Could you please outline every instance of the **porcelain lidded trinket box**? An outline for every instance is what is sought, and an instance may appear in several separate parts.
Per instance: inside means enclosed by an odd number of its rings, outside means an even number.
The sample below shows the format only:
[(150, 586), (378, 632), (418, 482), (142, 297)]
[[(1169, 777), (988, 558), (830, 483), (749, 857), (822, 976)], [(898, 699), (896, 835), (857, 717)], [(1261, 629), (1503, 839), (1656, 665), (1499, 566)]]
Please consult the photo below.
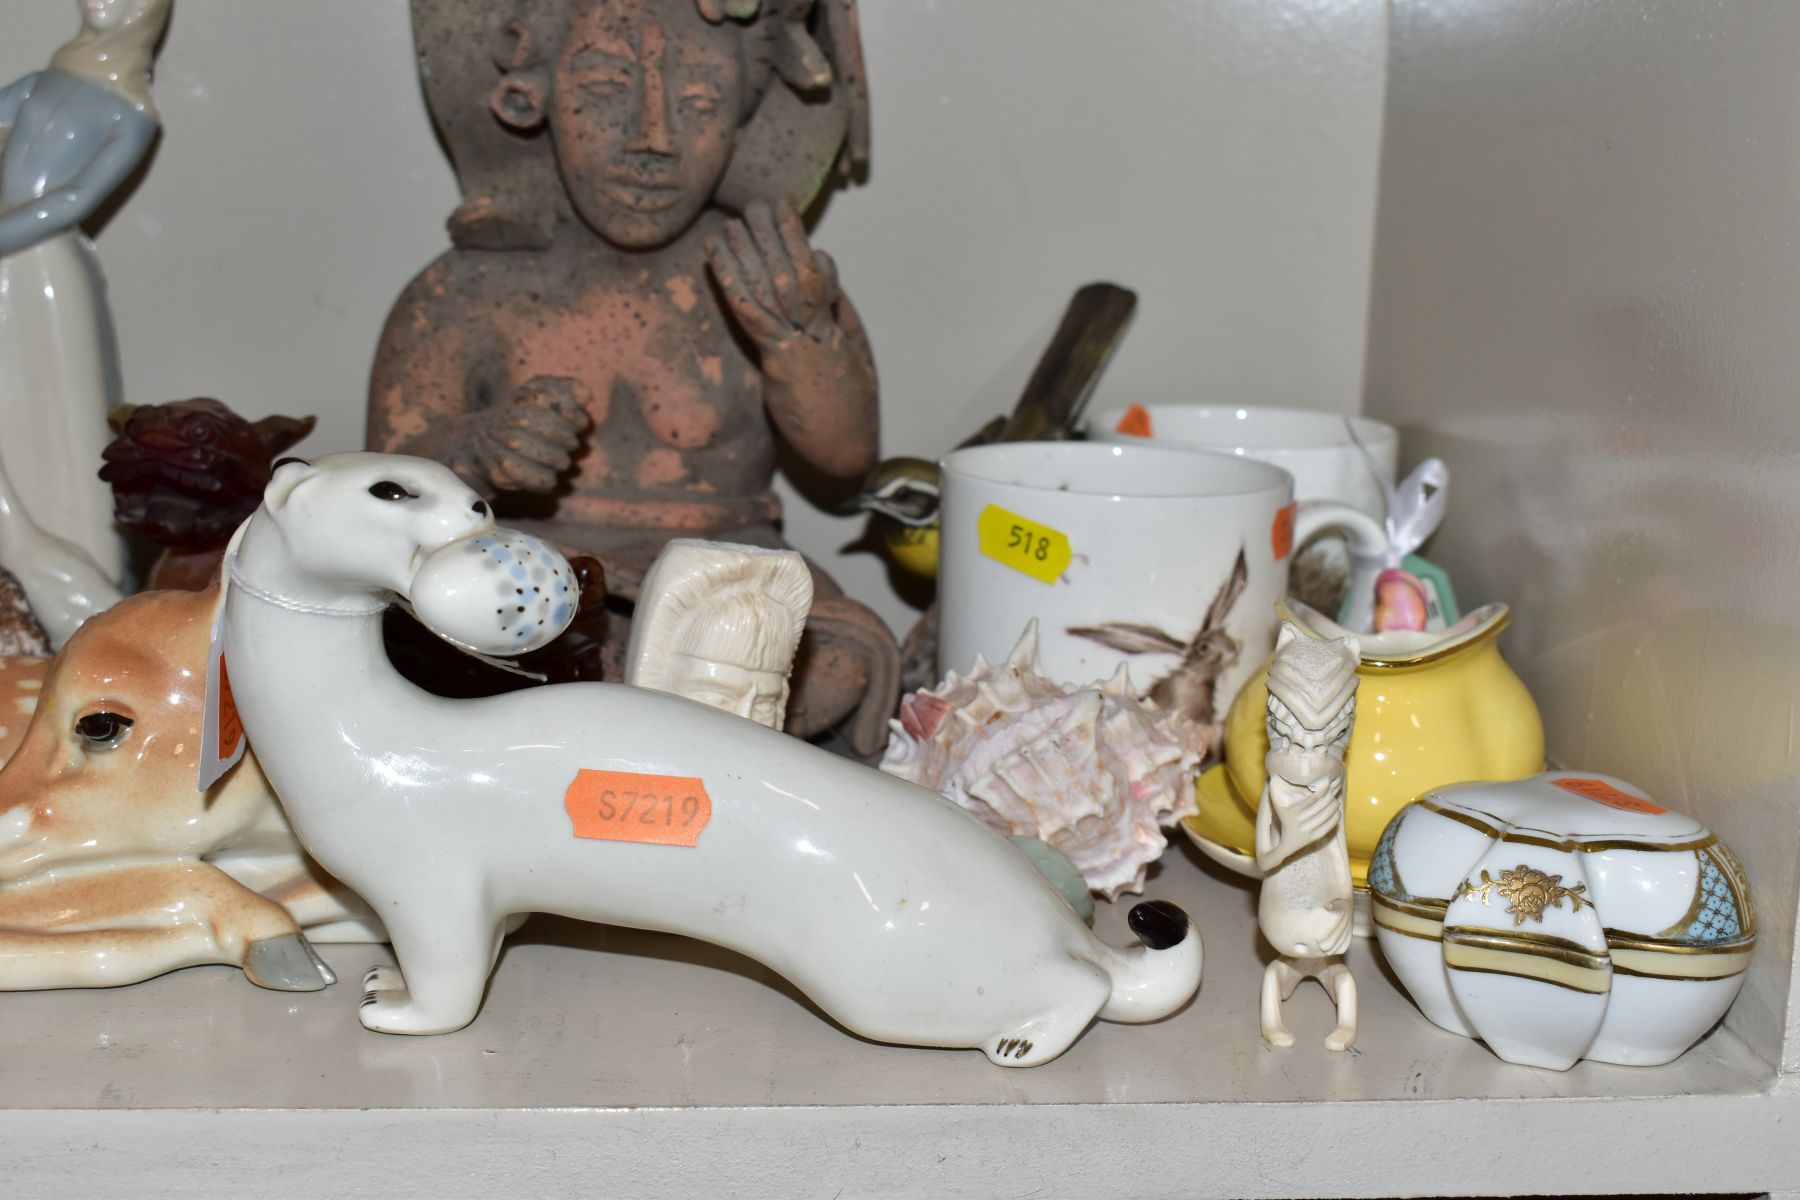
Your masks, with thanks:
[(1381, 836), (1369, 871), (1380, 948), (1426, 1017), (1447, 1030), (1482, 1039), (1506, 1061), (1561, 1070), (1584, 1058), (1625, 1065), (1660, 1065), (1679, 1056), (1722, 1017), (1740, 989), (1755, 942), (1755, 910), (1744, 870), (1732, 852), (1693, 819), (1665, 809), (1636, 787), (1608, 775), (1552, 771), (1518, 782), (1461, 784), (1437, 789), (1397, 814)]

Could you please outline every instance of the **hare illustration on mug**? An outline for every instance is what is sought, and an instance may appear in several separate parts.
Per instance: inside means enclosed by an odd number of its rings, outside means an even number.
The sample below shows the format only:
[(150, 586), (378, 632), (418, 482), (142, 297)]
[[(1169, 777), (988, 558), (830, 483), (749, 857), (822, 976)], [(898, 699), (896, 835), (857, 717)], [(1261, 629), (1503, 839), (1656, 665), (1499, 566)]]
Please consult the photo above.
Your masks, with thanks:
[[(970, 447), (948, 454), (942, 462), (942, 568), (939, 579), (937, 668), (940, 677), (981, 655), (993, 661), (1004, 656), (1028, 618), (1039, 619), (1041, 657), (1048, 677), (1078, 686), (1109, 677), (1124, 662), (1137, 685), (1203, 727), (1213, 726), (1273, 647), (1277, 630), (1275, 606), (1288, 590), (1293, 552), (1329, 530), (1342, 531), (1359, 553), (1376, 553), (1387, 543), (1384, 529), (1368, 514), (1339, 503), (1297, 504), (1291, 475), (1264, 462), (1196, 450), (1089, 442), (1017, 443)], [(1013, 562), (997, 534), (1009, 521), (1057, 535), (1059, 571), (1039, 573)]]
[(1248, 583), (1246, 556), (1241, 547), (1230, 572), (1211, 602), (1195, 634), (1185, 642), (1161, 628), (1143, 624), (1113, 622), (1092, 626), (1071, 627), (1067, 632), (1128, 655), (1176, 655), (1181, 659), (1176, 667), (1144, 690), (1144, 697), (1161, 708), (1174, 711), (1201, 726), (1210, 728), (1217, 719), (1216, 687), (1220, 674), (1239, 660), (1241, 645), (1225, 628), (1226, 619)]
[(380, 613), (403, 601), (434, 631), (472, 652), (518, 654), (553, 639), (567, 620), (555, 598), (568, 569), (545, 544), (495, 526), (487, 505), (448, 468), (424, 459), (361, 453), (279, 464), (259, 509), (233, 539), (222, 641), (236, 713), (305, 846), (384, 917), (401, 967), (372, 970), (359, 1017), (373, 1031), (423, 1034), (453, 1031), (475, 1018), (509, 913), (540, 911), (697, 937), (750, 954), (790, 979), (844, 1026), (872, 1040), (981, 1049), (999, 1065), (1034, 1066), (1062, 1053), (1093, 1020), (1154, 1021), (1181, 1007), (1198, 988), (1202, 947), (1182, 911), (1161, 901), (1137, 905), (1130, 917), (1141, 946), (1122, 951), (1098, 941), (1022, 854), (976, 819), (930, 792), (702, 704), (629, 685), (571, 682), (467, 701), (435, 697), (403, 681), (383, 656)]

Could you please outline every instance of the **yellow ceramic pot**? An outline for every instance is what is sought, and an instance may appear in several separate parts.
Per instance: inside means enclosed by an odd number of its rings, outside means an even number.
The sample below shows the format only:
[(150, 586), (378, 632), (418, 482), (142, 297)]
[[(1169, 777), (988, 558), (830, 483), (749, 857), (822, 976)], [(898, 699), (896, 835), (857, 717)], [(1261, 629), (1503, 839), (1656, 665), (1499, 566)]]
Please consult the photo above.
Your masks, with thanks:
[[(1383, 828), (1400, 809), (1430, 789), (1459, 781), (1516, 781), (1543, 769), (1544, 740), (1541, 717), (1527, 688), (1499, 654), (1497, 637), (1511, 619), (1507, 606), (1495, 604), (1475, 611), (1444, 632), (1358, 635), (1362, 648), (1355, 725), (1346, 755), (1346, 831), (1355, 885), (1365, 888), (1367, 866)], [(1252, 876), (1255, 814), (1265, 781), (1267, 663), (1238, 692), (1226, 719), (1225, 761), (1202, 776), (1198, 786), (1199, 813), (1183, 822), (1189, 834), (1210, 857)], [(1348, 632), (1308, 607), (1290, 600), (1280, 613), (1314, 637), (1336, 638)]]

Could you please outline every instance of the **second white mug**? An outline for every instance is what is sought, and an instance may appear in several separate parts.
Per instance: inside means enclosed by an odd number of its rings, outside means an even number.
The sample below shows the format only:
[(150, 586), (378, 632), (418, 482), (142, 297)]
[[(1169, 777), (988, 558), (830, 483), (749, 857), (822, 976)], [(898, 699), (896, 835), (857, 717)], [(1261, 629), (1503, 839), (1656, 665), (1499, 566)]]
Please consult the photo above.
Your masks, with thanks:
[[(1209, 450), (1268, 462), (1290, 472), (1295, 477), (1295, 496), (1299, 501), (1334, 500), (1352, 505), (1380, 519), (1387, 514), (1383, 483), (1391, 487), (1397, 479), (1399, 432), (1390, 424), (1365, 417), (1286, 407), (1192, 404), (1137, 405), (1094, 415), (1086, 435), (1092, 440), (1130, 444), (1149, 444)], [(1369, 452), (1366, 458), (1347, 432), (1347, 421)]]

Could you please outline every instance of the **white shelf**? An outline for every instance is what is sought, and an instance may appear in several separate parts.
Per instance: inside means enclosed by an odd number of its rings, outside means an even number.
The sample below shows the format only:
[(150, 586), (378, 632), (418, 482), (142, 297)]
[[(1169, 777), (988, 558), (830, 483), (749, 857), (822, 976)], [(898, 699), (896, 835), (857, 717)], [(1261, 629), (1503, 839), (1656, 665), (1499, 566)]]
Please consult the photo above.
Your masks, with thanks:
[[(1423, 1021), (1360, 940), (1352, 954), (1364, 1000), (1358, 1052), (1334, 1056), (1317, 1044), (1332, 1020), (1325, 994), (1309, 983), (1288, 1010), (1301, 1044), (1285, 1053), (1265, 1048), (1255, 1028), (1254, 894), (1174, 847), (1149, 891), (1187, 907), (1207, 939), (1205, 986), (1191, 1007), (1156, 1027), (1097, 1025), (1061, 1060), (1033, 1070), (998, 1069), (976, 1052), (902, 1049), (859, 1041), (821, 1019), (783, 982), (750, 960), (681, 939), (537, 918), (506, 951), (482, 1014), (468, 1030), (437, 1038), (398, 1038), (364, 1032), (355, 1020), (361, 972), (387, 954), (383, 947), (326, 947), (341, 983), (321, 993), (294, 995), (255, 989), (233, 968), (196, 968), (123, 990), (0, 994), (0, 1132), (7, 1194), (255, 1196), (307, 1195), (962, 1196), (1200, 1197), (1746, 1192), (1800, 1188), (1800, 1095), (1722, 1028), (1669, 1068), (1631, 1069), (1584, 1063), (1566, 1074), (1516, 1067)], [(1102, 933), (1124, 942), (1122, 904), (1101, 912)]]

